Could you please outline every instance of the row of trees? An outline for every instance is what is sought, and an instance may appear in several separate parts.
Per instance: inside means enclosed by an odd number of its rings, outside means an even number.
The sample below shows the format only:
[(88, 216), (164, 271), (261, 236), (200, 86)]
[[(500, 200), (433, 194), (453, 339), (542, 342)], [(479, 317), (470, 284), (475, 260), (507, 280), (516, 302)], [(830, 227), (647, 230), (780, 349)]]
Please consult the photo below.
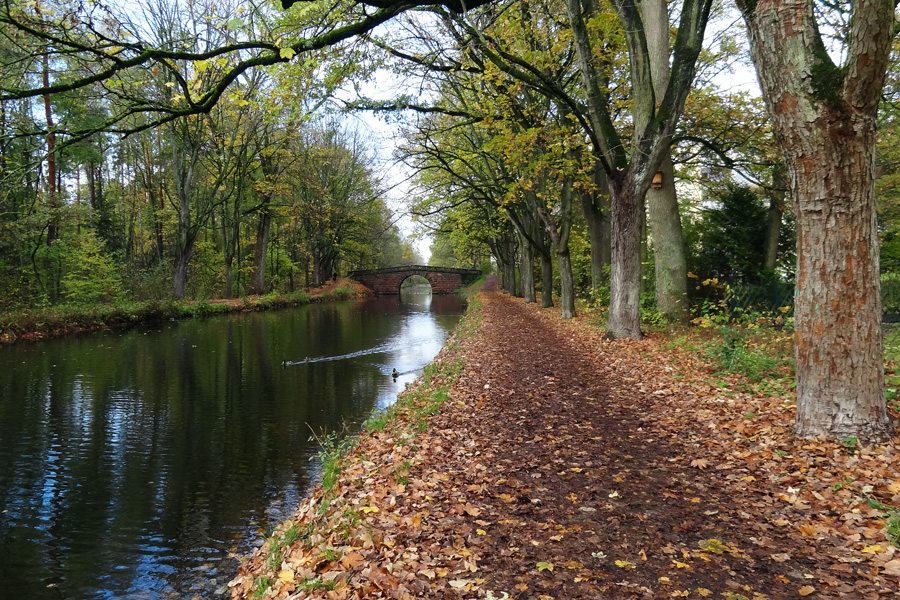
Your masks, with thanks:
[[(419, 172), (426, 199), (418, 209), (424, 217), (437, 215), (442, 228), (454, 229), (464, 213), (482, 223), (480, 243), (488, 244), (512, 290), (518, 263), (525, 302), (535, 301), (532, 264), (540, 258), (545, 290), (550, 290), (551, 260), (557, 262), (563, 318), (574, 315), (574, 287), (569, 246), (575, 209), (580, 203), (591, 242), (596, 286), (608, 264), (610, 293), (608, 338), (640, 338), (641, 264), (648, 232), (653, 251), (656, 306), (670, 320), (684, 320), (687, 310), (688, 252), (674, 175), (673, 150), (732, 169), (740, 162), (761, 187), (769, 206), (753, 212), (752, 193), (733, 191), (722, 196), (719, 209), (742, 207), (759, 227), (738, 226), (723, 239), (704, 238), (706, 258), (715, 258), (711, 243), (723, 251), (716, 269), (736, 278), (775, 276), (779, 247), (783, 247), (786, 200), (792, 200), (797, 231), (795, 297), (798, 410), (797, 432), (878, 439), (894, 434), (884, 399), (878, 240), (874, 187), (876, 118), (893, 35), (893, 4), (872, 1), (843, 6), (801, 3), (737, 3), (747, 26), (751, 56), (759, 74), (769, 120), (764, 124), (755, 112), (709, 122), (709, 107), (687, 101), (698, 68), (727, 62), (732, 47), (727, 42), (700, 52), (713, 3), (687, 0), (674, 7), (665, 2), (612, 0), (609, 7), (593, 0), (501, 1), (465, 14), (436, 10), (437, 19), (408, 18), (402, 32), (386, 36), (379, 46), (402, 63), (401, 69), (429, 82), (436, 93), (426, 101), (402, 97), (393, 103), (424, 115), (408, 133), (404, 157)], [(758, 237), (744, 244), (762, 248), (760, 265), (740, 264), (727, 251), (732, 241)], [(707, 211), (700, 224), (715, 232), (714, 211)], [(707, 104), (717, 90), (708, 85), (698, 96)], [(746, 100), (734, 96), (727, 101), (747, 106)], [(778, 15), (791, 13), (791, 27)], [(743, 136), (743, 146), (728, 145)]]
[[(45, 110), (24, 128), (43, 137), (32, 153), (46, 155), (46, 182), (35, 196), (48, 208), (46, 239), (56, 239), (59, 229), (54, 216), (60, 205), (55, 162), (63, 147), (94, 143), (96, 132), (166, 132), (163, 147), (171, 150), (175, 294), (203, 228), (214, 219), (194, 216), (191, 206), (217, 204), (220, 194), (239, 193), (241, 177), (258, 177), (252, 204), (262, 216), (287, 171), (279, 160), (265, 161), (239, 129), (220, 122), (228, 112), (249, 115), (256, 104), (250, 87), (266, 96), (294, 95), (309, 102), (378, 66), (361, 42), (371, 42), (430, 86), (431, 93), (392, 101), (391, 108), (408, 107), (429, 115), (410, 130), (405, 155), (430, 193), (422, 214), (444, 213), (467, 228), (476, 216), (492, 234), (483, 237), (511, 282), (516, 265), (540, 261), (546, 289), (555, 262), (560, 279), (563, 316), (574, 315), (574, 286), (571, 265), (572, 214), (581, 206), (591, 243), (592, 271), (599, 285), (608, 264), (610, 297), (608, 336), (640, 338), (641, 265), (647, 230), (652, 236), (657, 306), (669, 319), (684, 319), (688, 256), (674, 175), (673, 148), (703, 156), (718, 153), (734, 166), (734, 156), (709, 140), (717, 135), (730, 140), (731, 127), (711, 136), (701, 103), (688, 122), (681, 120), (700, 66), (720, 64), (704, 53), (728, 50), (728, 43), (704, 49), (713, 0), (610, 0), (504, 0), (486, 1), (384, 0), (300, 2), (283, 14), (252, 4), (210, 6), (203, 14), (174, 0), (151, 0), (140, 17), (118, 14), (103, 5), (72, 2), (4, 4), (0, 11), (8, 48), (3, 64), (1, 101)], [(893, 433), (883, 393), (878, 254), (874, 187), (876, 118), (893, 36), (894, 5), (888, 0), (865, 0), (851, 4), (777, 0), (765, 3), (739, 1), (775, 142), (755, 146), (768, 171), (760, 179), (771, 191), (769, 216), (779, 219), (785, 207), (777, 189), (789, 188), (797, 225), (796, 303), (798, 434), (881, 439)], [(89, 122), (66, 121), (54, 101), (78, 95), (97, 118)], [(258, 114), (273, 115), (288, 141), (301, 129), (297, 110), (285, 116), (269, 104)], [(286, 77), (271, 85), (255, 74), (279, 63)], [(521, 270), (526, 301), (535, 298), (528, 268)], [(380, 24), (413, 9), (416, 17), (378, 30)], [(238, 167), (244, 152), (261, 164), (254, 172)], [(198, 180), (209, 181), (205, 196), (194, 192)], [(772, 226), (765, 246), (779, 246)], [(264, 146), (280, 148), (275, 131)], [(261, 222), (254, 239), (266, 239)]]
[[(147, 127), (150, 117), (139, 111), (126, 117), (129, 129), (111, 133), (108, 126), (134, 93), (161, 98), (184, 85), (189, 89), (219, 77), (232, 58), (205, 61), (168, 60), (164, 69), (154, 67), (104, 82), (101, 90), (92, 85), (34, 98), (4, 99), (0, 113), (3, 176), (0, 184), (0, 278), (9, 283), (0, 294), (4, 307), (67, 300), (94, 302), (117, 296), (145, 297), (228, 296), (322, 284), (341, 268), (375, 267), (414, 259), (410, 245), (402, 239), (385, 202), (385, 185), (376, 172), (374, 150), (358, 131), (314, 115), (317, 107), (333, 92), (342, 77), (313, 63), (272, 69), (248, 68), (210, 110)], [(237, 25), (229, 22), (239, 11), (239, 4), (152, 1), (142, 4), (140, 15), (117, 25), (165, 50), (203, 54), (232, 41)], [(40, 87), (42, 82), (87, 77), (92, 65), (83, 63), (84, 57), (34, 42), (34, 55), (26, 59), (22, 33), (7, 24), (0, 52), (4, 52), (4, 87)], [(70, 18), (82, 3), (51, 5), (32, 4), (28, 25), (41, 26), (55, 16)], [(60, 131), (86, 132), (99, 127), (95, 134), (63, 136)]]

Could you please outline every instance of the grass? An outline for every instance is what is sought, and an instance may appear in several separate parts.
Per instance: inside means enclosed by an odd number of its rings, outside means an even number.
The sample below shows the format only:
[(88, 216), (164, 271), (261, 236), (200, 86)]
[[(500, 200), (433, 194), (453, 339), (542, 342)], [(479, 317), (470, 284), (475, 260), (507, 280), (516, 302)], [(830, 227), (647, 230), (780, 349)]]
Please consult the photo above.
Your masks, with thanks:
[(356, 296), (357, 292), (351, 286), (343, 285), (314, 296), (304, 291), (283, 294), (275, 292), (256, 297), (246, 297), (232, 301), (210, 301), (206, 299), (195, 301), (125, 301), (114, 304), (82, 305), (65, 305), (10, 312), (0, 314), (0, 342), (12, 342), (18, 339), (38, 339), (57, 336), (80, 331), (89, 331), (113, 327), (125, 327), (140, 323), (154, 322), (172, 319), (184, 319), (209, 316), (249, 310), (260, 311), (269, 309), (305, 305), (317, 301), (347, 300)]

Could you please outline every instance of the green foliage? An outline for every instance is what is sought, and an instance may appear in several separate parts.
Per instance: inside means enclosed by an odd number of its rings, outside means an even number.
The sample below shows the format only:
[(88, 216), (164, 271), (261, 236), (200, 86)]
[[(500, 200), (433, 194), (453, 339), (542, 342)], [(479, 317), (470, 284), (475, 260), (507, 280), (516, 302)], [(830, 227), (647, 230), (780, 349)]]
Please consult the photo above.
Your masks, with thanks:
[(309, 442), (315, 442), (320, 446), (317, 455), (321, 465), (322, 473), (322, 486), (326, 493), (333, 491), (338, 478), (342, 470), (342, 458), (357, 444), (357, 438), (344, 434), (332, 431), (327, 433), (321, 432), (309, 438)]
[(892, 272), (890, 273), (882, 273), (881, 278), (882, 309), (884, 313), (900, 314), (900, 272)]
[[(773, 275), (763, 270), (768, 209), (759, 194), (750, 188), (730, 185), (713, 198), (714, 205), (703, 208), (700, 219), (695, 222), (688, 221), (685, 226), (685, 235), (688, 248), (688, 266), (690, 271), (702, 279), (715, 278), (732, 283), (759, 283), (772, 279)], [(794, 234), (791, 219), (786, 216), (783, 220), (782, 228), (779, 238), (779, 269), (790, 274), (793, 269)]]
[(762, 330), (753, 328), (729, 327), (718, 328), (718, 335), (715, 340), (704, 345), (702, 351), (720, 373), (737, 373), (745, 377), (749, 382), (758, 384), (770, 379), (778, 379), (790, 373), (793, 366), (793, 357), (789, 345), (783, 344), (770, 332), (768, 336)]

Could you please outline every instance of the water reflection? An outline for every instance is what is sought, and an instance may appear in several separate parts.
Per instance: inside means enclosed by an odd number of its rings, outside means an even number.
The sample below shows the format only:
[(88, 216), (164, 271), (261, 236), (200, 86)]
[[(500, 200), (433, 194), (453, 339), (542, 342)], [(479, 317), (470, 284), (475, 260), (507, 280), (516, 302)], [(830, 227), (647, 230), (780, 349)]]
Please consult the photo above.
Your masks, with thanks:
[[(379, 298), (359, 304), (346, 303), (167, 324), (150, 328), (0, 348), (0, 590), (12, 597), (47, 598), (127, 598), (208, 597), (231, 578), (235, 554), (248, 550), (243, 544), (289, 514), (313, 479), (315, 446), (308, 441), (312, 431), (359, 425), (376, 407), (384, 407), (434, 357), (463, 309), (454, 297), (421, 299)], [(309, 358), (315, 360), (283, 367), (282, 362)], [(389, 376), (394, 367), (403, 374), (395, 381)]]

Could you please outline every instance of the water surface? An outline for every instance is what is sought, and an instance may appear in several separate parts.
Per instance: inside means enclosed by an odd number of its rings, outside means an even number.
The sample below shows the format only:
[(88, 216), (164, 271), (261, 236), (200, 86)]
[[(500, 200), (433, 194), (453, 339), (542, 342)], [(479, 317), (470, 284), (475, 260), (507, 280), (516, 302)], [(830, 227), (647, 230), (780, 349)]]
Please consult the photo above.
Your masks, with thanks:
[[(374, 411), (392, 403), (397, 393), (434, 358), (463, 309), (456, 297), (424, 295), (414, 299), (378, 298), (358, 303), (321, 304), (292, 309), (168, 323), (151, 327), (0, 347), (0, 596), (14, 598), (210, 598), (233, 576), (237, 555), (247, 553), (268, 529), (289, 515), (317, 477), (313, 433), (355, 428)], [(402, 374), (395, 380), (389, 375), (394, 367)]]

